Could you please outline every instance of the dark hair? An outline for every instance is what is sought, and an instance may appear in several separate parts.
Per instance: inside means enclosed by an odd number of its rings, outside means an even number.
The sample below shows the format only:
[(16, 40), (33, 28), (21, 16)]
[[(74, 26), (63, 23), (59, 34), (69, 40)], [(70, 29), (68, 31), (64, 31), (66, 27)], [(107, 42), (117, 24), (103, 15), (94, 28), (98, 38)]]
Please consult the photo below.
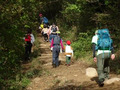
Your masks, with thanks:
[(48, 25), (44, 24), (44, 28), (47, 28), (47, 26)]
[(28, 28), (27, 33), (32, 33), (32, 29), (30, 28)]
[(57, 25), (57, 23), (55, 22), (53, 22), (52, 25)]

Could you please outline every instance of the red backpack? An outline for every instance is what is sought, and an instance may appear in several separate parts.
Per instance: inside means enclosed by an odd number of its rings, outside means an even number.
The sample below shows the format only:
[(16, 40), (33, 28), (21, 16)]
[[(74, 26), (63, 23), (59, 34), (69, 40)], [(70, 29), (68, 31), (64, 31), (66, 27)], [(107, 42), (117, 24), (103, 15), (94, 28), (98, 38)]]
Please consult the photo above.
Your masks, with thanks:
[(25, 38), (26, 43), (27, 42), (31, 42), (31, 35), (29, 34), (27, 34)]

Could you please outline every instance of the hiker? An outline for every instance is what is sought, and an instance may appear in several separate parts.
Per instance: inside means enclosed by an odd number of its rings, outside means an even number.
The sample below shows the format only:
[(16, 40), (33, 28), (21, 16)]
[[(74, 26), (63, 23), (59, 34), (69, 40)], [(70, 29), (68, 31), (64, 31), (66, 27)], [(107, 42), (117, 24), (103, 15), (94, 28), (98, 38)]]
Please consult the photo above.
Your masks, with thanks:
[(66, 60), (66, 65), (69, 66), (71, 62), (71, 58), (73, 55), (73, 50), (71, 46), (70, 47), (71, 43), (69, 40), (66, 42), (65, 50)]
[(64, 51), (62, 39), (60, 37), (60, 32), (57, 32), (57, 35), (53, 38), (52, 39), (51, 43), (52, 57), (53, 61), (52, 62), (53, 68), (60, 66), (59, 65), (59, 58), (60, 48), (60, 44), (61, 46), (63, 51)]
[(39, 28), (41, 32), (44, 27), (44, 25), (48, 25), (46, 26), (49, 27), (49, 23), (47, 18), (46, 17), (42, 17), (44, 16), (40, 13), (39, 15), (40, 19), (40, 24)]
[(43, 32), (44, 40), (45, 41), (49, 42), (48, 41), (48, 33), (49, 29), (48, 29), (47, 25), (44, 25), (44, 27), (41, 32), (42, 34)]
[[(109, 65), (110, 57), (113, 61), (115, 59), (115, 55), (114, 52), (112, 39), (110, 37), (109, 30), (107, 29), (101, 29), (96, 31), (94, 37), (93, 35), (92, 42), (93, 54), (94, 62), (98, 63), (97, 64), (98, 79), (98, 83), (100, 87), (104, 85), (104, 80), (109, 79), (109, 75), (110, 69)], [(97, 54), (96, 56), (96, 52), (97, 50)]]
[(25, 38), (25, 60), (30, 60), (30, 56), (32, 47), (35, 40), (33, 33), (32, 35), (32, 30), (30, 29), (29, 28)]
[(40, 25), (43, 24), (49, 25), (48, 19), (46, 17), (42, 17), (44, 16), (40, 13), (39, 15), (40, 19)]
[(54, 38), (57, 34), (56, 32), (60, 30), (59, 29), (57, 25), (56, 26), (54, 22), (49, 28), (49, 33), (48, 31), (49, 39), (50, 43), (53, 37)]
[(43, 22), (43, 17), (41, 13), (39, 14), (40, 20), (40, 26)]

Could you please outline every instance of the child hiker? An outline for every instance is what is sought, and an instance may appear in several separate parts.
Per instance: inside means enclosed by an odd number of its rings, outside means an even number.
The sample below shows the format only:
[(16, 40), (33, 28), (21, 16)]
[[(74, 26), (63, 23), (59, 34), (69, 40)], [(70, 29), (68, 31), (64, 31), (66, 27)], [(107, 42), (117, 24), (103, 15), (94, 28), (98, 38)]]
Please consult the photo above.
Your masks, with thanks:
[(71, 58), (73, 55), (73, 50), (71, 46), (70, 47), (71, 43), (68, 39), (68, 41), (66, 43), (65, 49), (66, 61), (67, 66), (69, 66), (71, 62)]

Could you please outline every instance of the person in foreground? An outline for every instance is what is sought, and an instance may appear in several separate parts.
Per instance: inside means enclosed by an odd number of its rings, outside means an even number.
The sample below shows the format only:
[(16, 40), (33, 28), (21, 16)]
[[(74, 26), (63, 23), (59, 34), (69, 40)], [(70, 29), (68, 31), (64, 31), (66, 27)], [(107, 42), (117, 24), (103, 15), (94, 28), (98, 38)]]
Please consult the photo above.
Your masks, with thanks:
[[(109, 75), (110, 69), (109, 65), (110, 57), (113, 61), (115, 58), (115, 56), (113, 46), (113, 42), (110, 36), (109, 31), (109, 30), (105, 28), (106, 29), (100, 29), (95, 32), (95, 34), (92, 39), (92, 43), (93, 55), (94, 62), (98, 63), (97, 64), (98, 80), (98, 84), (100, 87), (104, 86), (104, 81), (107, 79), (109, 79)], [(97, 50), (97, 54), (96, 56), (96, 52)]]

